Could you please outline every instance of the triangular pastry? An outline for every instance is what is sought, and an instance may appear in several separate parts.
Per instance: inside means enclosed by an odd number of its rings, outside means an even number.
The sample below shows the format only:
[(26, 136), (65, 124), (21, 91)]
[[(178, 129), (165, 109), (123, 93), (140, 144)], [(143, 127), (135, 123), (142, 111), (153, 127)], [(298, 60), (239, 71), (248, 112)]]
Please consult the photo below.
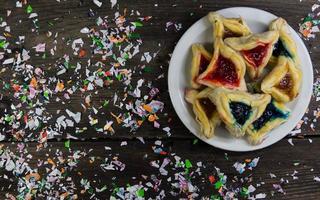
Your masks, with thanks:
[(270, 131), (281, 124), (285, 122), (288, 118), (290, 114), (290, 112), (288, 108), (286, 108), (284, 104), (271, 100), (268, 104), (262, 115), (248, 127), (247, 131), (248, 137), (247, 137), (249, 142), (254, 145), (261, 143), (263, 140), (265, 135)]
[(288, 32), (288, 28), (286, 20), (282, 18), (278, 18), (272, 22), (269, 27), (269, 30), (274, 31), (278, 31), (279, 33), (279, 38), (277, 42), (274, 47), (273, 53), (272, 60), (275, 60), (281, 55), (285, 56), (292, 59), (298, 67), (300, 62), (297, 53), (297, 49), (296, 44), (289, 33)]
[(205, 72), (199, 75), (197, 79), (197, 83), (213, 88), (218, 87), (223, 87), (231, 89), (246, 90), (246, 86), (244, 77), (245, 73), (245, 64), (241, 56), (229, 47), (225, 45), (221, 39), (215, 37), (214, 49), (214, 53), (212, 59)]
[(231, 134), (236, 137), (240, 137), (244, 135), (247, 128), (251, 123), (261, 116), (271, 98), (271, 96), (267, 94), (251, 94), (246, 92), (230, 90), (222, 88), (217, 88), (209, 97), (216, 106), (218, 112), (221, 120), (225, 123), (226, 127)]
[(278, 41), (279, 35), (278, 31), (269, 31), (264, 33), (258, 34), (254, 34), (247, 36), (235, 38), (229, 38), (225, 39), (225, 43), (232, 48), (240, 53), (243, 57), (246, 63), (249, 76), (253, 79), (259, 78), (268, 62), (273, 52), (274, 44)]
[(200, 92), (196, 90), (190, 89), (192, 90), (187, 90), (186, 93), (185, 97), (188, 103), (189, 102), (193, 107), (193, 111), (196, 117), (197, 122), (199, 123), (202, 134), (206, 137), (209, 138), (213, 137), (215, 129), (220, 123), (219, 115), (218, 114), (215, 105), (209, 100), (208, 95), (214, 91), (210, 88), (207, 88)]
[(192, 47), (192, 54), (193, 54), (191, 70), (191, 87), (195, 89), (197, 89), (201, 87), (201, 85), (196, 82), (197, 78), (198, 78), (199, 74), (203, 73), (207, 68), (212, 58), (212, 55), (200, 44), (193, 44)]
[(291, 59), (283, 55), (280, 55), (277, 64), (272, 70), (263, 80), (261, 84), (261, 90), (265, 93), (269, 94), (278, 101), (283, 102), (289, 102), (293, 100), (298, 94), (301, 86), (302, 74), (301, 70), (297, 68)]
[(226, 18), (215, 12), (210, 12), (208, 15), (209, 20), (213, 25), (213, 29), (215, 33), (213, 38), (219, 37), (223, 39), (230, 37), (236, 37), (245, 36), (251, 34), (251, 30), (250, 29), (242, 18)]

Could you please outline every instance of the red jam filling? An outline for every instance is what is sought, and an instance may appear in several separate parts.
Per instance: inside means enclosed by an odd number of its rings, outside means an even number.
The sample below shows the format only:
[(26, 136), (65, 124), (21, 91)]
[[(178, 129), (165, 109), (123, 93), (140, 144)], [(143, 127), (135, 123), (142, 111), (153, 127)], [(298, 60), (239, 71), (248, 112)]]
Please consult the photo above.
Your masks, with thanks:
[(210, 60), (209, 60), (205, 57), (202, 55), (201, 54), (200, 63), (199, 70), (199, 74), (203, 73), (207, 68), (210, 63)]
[(261, 43), (261, 44), (254, 48), (255, 49), (247, 50), (243, 50), (242, 53), (247, 61), (251, 64), (257, 68), (258, 67), (261, 65), (267, 53), (269, 46), (269, 44), (265, 44)]
[(239, 82), (240, 82), (238, 77), (235, 65), (231, 60), (224, 57), (220, 55), (218, 58), (217, 62), (215, 63), (217, 66), (215, 70), (207, 75), (204, 79), (207, 80), (215, 82), (219, 82), (225, 85), (238, 86), (239, 86)]
[(289, 76), (291, 75), (287, 73), (281, 80), (279, 83), (278, 88), (284, 90), (290, 90), (293, 86), (293, 81), (291, 76)]
[(207, 117), (210, 118), (212, 117), (213, 113), (214, 112), (216, 108), (214, 104), (210, 101), (211, 100), (207, 98), (203, 98), (199, 100), (201, 105), (201, 106), (205, 112)]

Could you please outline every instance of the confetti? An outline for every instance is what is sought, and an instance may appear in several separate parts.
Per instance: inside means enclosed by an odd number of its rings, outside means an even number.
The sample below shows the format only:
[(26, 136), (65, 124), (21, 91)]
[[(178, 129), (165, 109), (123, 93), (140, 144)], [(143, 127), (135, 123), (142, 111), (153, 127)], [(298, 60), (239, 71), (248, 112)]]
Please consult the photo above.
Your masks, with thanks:
[(98, 0), (93, 0), (94, 4), (98, 6), (99, 7), (101, 7), (102, 6), (102, 2), (101, 2)]
[(110, 0), (111, 4), (111, 8), (112, 8), (117, 4), (117, 0)]

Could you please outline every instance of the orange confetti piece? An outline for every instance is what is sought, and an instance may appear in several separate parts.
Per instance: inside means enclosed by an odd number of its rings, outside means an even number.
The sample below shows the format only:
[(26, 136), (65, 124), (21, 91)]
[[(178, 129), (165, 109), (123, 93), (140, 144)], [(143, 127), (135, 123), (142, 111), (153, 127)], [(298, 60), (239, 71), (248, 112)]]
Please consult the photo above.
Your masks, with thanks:
[(38, 173), (31, 173), (25, 176), (26, 181), (28, 181), (32, 178), (36, 181), (40, 180), (41, 177), (40, 176)]
[(19, 85), (15, 84), (11, 87), (13, 88), (15, 92), (19, 92), (21, 88)]
[(38, 84), (37, 83), (36, 77), (35, 79), (34, 76), (31, 80), (29, 85), (34, 88), (36, 88)]
[(54, 168), (56, 166), (55, 162), (50, 158), (49, 159), (48, 157), (47, 162), (53, 166)]
[(78, 57), (79, 55), (79, 58), (82, 58), (86, 56), (86, 51), (82, 49), (79, 51)]
[(148, 121), (153, 122), (157, 119), (156, 118), (155, 115), (149, 115), (148, 120)]
[(137, 122), (139, 126), (141, 126), (143, 122), (142, 120), (138, 120)]
[(64, 83), (59, 81), (58, 82), (56, 86), (56, 91), (60, 92), (63, 91), (64, 87)]
[(151, 106), (147, 105), (143, 105), (144, 110), (145, 110), (150, 113), (151, 111), (152, 113), (152, 110)]
[(215, 181), (215, 177), (211, 175), (209, 177), (209, 181), (212, 185)]

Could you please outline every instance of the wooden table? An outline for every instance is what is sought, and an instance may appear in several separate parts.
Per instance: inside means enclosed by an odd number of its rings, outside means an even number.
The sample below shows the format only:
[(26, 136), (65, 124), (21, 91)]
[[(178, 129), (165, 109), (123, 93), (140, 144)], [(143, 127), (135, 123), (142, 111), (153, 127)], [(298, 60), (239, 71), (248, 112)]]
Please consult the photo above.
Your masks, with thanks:
[[(88, 127), (88, 131), (79, 134), (71, 127), (41, 145), (37, 140), (33, 141), (19, 142), (9, 134), (2, 143), (2, 154), (11, 152), (10, 158), (17, 156), (41, 176), (35, 185), (40, 186), (40, 180), (48, 178), (50, 173), (56, 169), (62, 173), (51, 188), (33, 189), (35, 199), (44, 199), (48, 196), (67, 196), (80, 199), (107, 199), (121, 188), (127, 189), (134, 185), (141, 184), (145, 188), (148, 182), (155, 186), (154, 180), (162, 180), (158, 189), (144, 189), (144, 196), (154, 198), (163, 190), (167, 199), (187, 198), (192, 192), (180, 191), (172, 187), (175, 172), (183, 172), (187, 167), (175, 167), (175, 155), (179, 156), (184, 163), (190, 161), (192, 165), (188, 173), (192, 172), (191, 179), (193, 186), (197, 186), (199, 197), (209, 197), (218, 194), (213, 177), (218, 178), (216, 166), (228, 177), (227, 187), (239, 188), (253, 186), (257, 189), (251, 195), (265, 193), (267, 199), (320, 199), (320, 183), (313, 178), (320, 176), (320, 154), (319, 150), (320, 140), (318, 131), (319, 125), (313, 111), (320, 107), (313, 96), (307, 115), (308, 119), (302, 127), (302, 133), (291, 138), (294, 146), (290, 145), (287, 138), (265, 149), (247, 153), (226, 152), (207, 145), (199, 141), (183, 126), (172, 107), (167, 88), (167, 72), (170, 56), (176, 43), (189, 26), (209, 12), (233, 6), (248, 6), (263, 9), (285, 18), (297, 31), (300, 19), (305, 17), (311, 10), (312, 4), (316, 2), (311, 0), (259, 1), (252, 0), (238, 1), (233, 0), (223, 1), (203, 0), (181, 1), (146, 1), (142, 0), (130, 1), (119, 1), (112, 10), (109, 1), (104, 1), (100, 8), (91, 1), (75, 0), (46, 1), (34, 0), (28, 2), (38, 15), (40, 27), (38, 33), (30, 31), (34, 26), (26, 13), (26, 4), (21, 8), (15, 8), (15, 1), (0, 0), (0, 14), (11, 27), (11, 34), (15, 37), (22, 35), (26, 36), (24, 48), (29, 49), (44, 41), (48, 46), (52, 44), (52, 39), (47, 37), (48, 30), (59, 33), (56, 55), (44, 58), (37, 56), (31, 51), (31, 65), (41, 66), (46, 70), (66, 54), (73, 60), (87, 61), (89, 56), (82, 58), (73, 55), (72, 48), (65, 44), (78, 38), (85, 38), (85, 48), (89, 48), (86, 37), (80, 32), (81, 28), (94, 26), (97, 16), (108, 16), (113, 17), (118, 7), (121, 14), (125, 8), (129, 14), (133, 10), (138, 10), (142, 16), (153, 16), (138, 32), (143, 40), (140, 52), (160, 52), (148, 65), (153, 70), (145, 73), (134, 73), (131, 81), (135, 84), (141, 78), (152, 82), (153, 86), (158, 88), (160, 92), (156, 99), (165, 102), (165, 108), (159, 115), (160, 129), (154, 128), (152, 123), (145, 122), (137, 131), (133, 133), (119, 125), (115, 125), (116, 134), (103, 134), (94, 130), (89, 124), (88, 115), (84, 113), (83, 119), (77, 127)], [(3, 167), (0, 173), (1, 189), (0, 198), (28, 194), (23, 188), (26, 184), (25, 180), (30, 171), (26, 170), (23, 174), (17, 174)], [(77, 92), (68, 103), (64, 105), (53, 100), (47, 106), (47, 112), (56, 113), (56, 110), (70, 110), (83, 112), (82, 104), (86, 95)], [(115, 92), (121, 93), (125, 86), (118, 84), (100, 90), (97, 96), (92, 96), (92, 104), (99, 104), (103, 100), (112, 98)], [(315, 78), (318, 78), (319, 52), (320, 39), (316, 38), (305, 42), (310, 51), (315, 70)], [(232, 165), (236, 162), (244, 163), (260, 156), (259, 164), (251, 170), (247, 168), (243, 174), (239, 174)], [(101, 164), (119, 160), (127, 166), (121, 172), (121, 166), (114, 170), (104, 170)], [(117, 107), (109, 106), (105, 114), (97, 114), (100, 121), (111, 120), (110, 112), (120, 113)], [(164, 168), (169, 171), (167, 175), (161, 175), (157, 167), (151, 167), (156, 163), (160, 165), (167, 157), (172, 162)], [(15, 102), (13, 95), (1, 89), (5, 97), (2, 106), (9, 106), (11, 101)], [(162, 141), (163, 148), (162, 154), (153, 150), (159, 143), (158, 139)], [(165, 30), (167, 22), (183, 25), (180, 30), (172, 26)], [(132, 66), (142, 65), (139, 56), (130, 61)], [(6, 81), (11, 74), (0, 73), (0, 79)], [(171, 136), (161, 129), (168, 126), (171, 130)], [(280, 184), (285, 192), (278, 192), (275, 184)], [(1, 157), (2, 162), (10, 162), (9, 158)], [(108, 188), (101, 192), (95, 189), (104, 187)], [(7, 10), (12, 10), (11, 16), (7, 17)], [(172, 196), (169, 191), (175, 191), (177, 196)], [(79, 139), (71, 139), (67, 136), (73, 135)], [(198, 171), (197, 162), (203, 162)], [(148, 90), (142, 90), (142, 94), (148, 94)], [(92, 9), (95, 16), (89, 16)], [(162, 73), (165, 78), (158, 78)], [(69, 80), (66, 75), (62, 79)], [(71, 166), (73, 159), (75, 167)], [(310, 124), (314, 124), (313, 131)], [(238, 198), (245, 198), (244, 194)]]

